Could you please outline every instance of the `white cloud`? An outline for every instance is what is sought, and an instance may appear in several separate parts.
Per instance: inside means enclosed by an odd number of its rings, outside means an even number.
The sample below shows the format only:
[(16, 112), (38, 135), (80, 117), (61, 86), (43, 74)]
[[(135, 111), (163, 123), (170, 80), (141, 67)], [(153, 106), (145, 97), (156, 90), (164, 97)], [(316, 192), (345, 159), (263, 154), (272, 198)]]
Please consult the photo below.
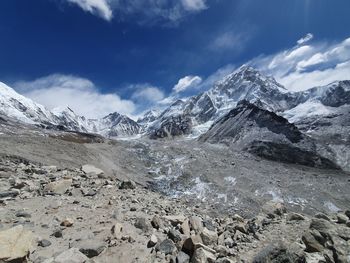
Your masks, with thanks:
[(68, 106), (74, 110), (77, 114), (85, 116), (89, 118), (98, 118), (103, 117), (110, 113), (115, 112), (130, 115), (135, 111), (136, 107), (132, 101), (121, 99), (117, 94), (111, 93), (101, 93), (95, 85), (90, 81), (86, 79), (68, 75), (55, 74), (40, 78), (36, 80), (28, 82), (19, 82), (14, 84), (15, 89), (24, 95), (45, 106), (50, 109), (56, 108), (57, 107)]
[(266, 74), (273, 76), (288, 89), (296, 91), (308, 89), (315, 86), (326, 85), (335, 80), (341, 80), (350, 79), (350, 38), (344, 40), (338, 43), (321, 43), (307, 44), (312, 38), (312, 33), (304, 38), (298, 41), (298, 45), (290, 49), (284, 50), (276, 54), (258, 57), (252, 60), (248, 63), (254, 66), (262, 71)]
[(164, 24), (164, 22), (176, 23), (189, 14), (201, 11), (207, 8), (206, 2), (207, 0), (152, 0), (139, 0), (135, 1), (131, 0), (63, 0), (65, 1), (79, 5), (83, 10), (99, 16), (110, 22), (114, 14), (118, 15), (118, 19), (126, 20), (130, 18), (140, 24), (152, 24), (159, 23)]
[(207, 8), (205, 0), (181, 0), (182, 3), (185, 9), (191, 11), (198, 11), (203, 10)]
[(298, 40), (297, 43), (298, 45), (302, 45), (310, 41), (314, 38), (314, 35), (310, 33), (309, 32), (306, 36)]
[(108, 0), (65, 0), (69, 2), (76, 4), (84, 10), (84, 11), (89, 12), (92, 14), (95, 14), (99, 16), (108, 21), (112, 20), (113, 14), (111, 7), (107, 1)]
[(202, 82), (202, 81), (201, 77), (197, 76), (193, 76), (189, 75), (190, 76), (186, 76), (180, 79), (177, 84), (173, 87), (173, 92), (178, 93), (184, 92), (185, 91), (189, 89), (194, 87)]
[(145, 84), (141, 84), (143, 85), (134, 85), (137, 87), (133, 87), (137, 90), (132, 94), (131, 99), (142, 103), (149, 103), (147, 102), (153, 103), (161, 100), (164, 99), (164, 93), (159, 88)]
[(243, 50), (245, 47), (246, 43), (250, 40), (251, 36), (251, 33), (249, 33), (249, 30), (238, 30), (228, 30), (223, 32), (222, 32), (216, 36), (214, 40), (209, 45), (209, 49), (213, 50), (214, 51), (222, 51), (227, 52), (227, 50), (239, 52)]

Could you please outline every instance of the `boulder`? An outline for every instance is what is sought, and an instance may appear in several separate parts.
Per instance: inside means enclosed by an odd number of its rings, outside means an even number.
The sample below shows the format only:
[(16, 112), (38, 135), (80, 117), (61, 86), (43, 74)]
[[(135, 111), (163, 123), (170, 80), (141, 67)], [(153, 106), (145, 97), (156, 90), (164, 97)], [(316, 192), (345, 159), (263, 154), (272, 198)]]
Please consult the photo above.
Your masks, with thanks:
[(173, 241), (169, 239), (166, 239), (163, 241), (158, 245), (157, 244), (156, 250), (160, 252), (166, 254), (164, 255), (174, 254), (177, 250), (177, 249), (174, 242)]
[(96, 176), (100, 177), (104, 175), (104, 171), (90, 164), (86, 164), (82, 166), (81, 169), (86, 175), (91, 176)]
[(157, 229), (157, 230), (162, 228), (163, 226), (161, 219), (160, 220), (159, 216), (155, 215), (152, 219), (151, 222), (151, 226), (152, 224), (153, 228)]
[(177, 230), (175, 229), (171, 229), (168, 233), (168, 237), (173, 241), (176, 243), (180, 242), (182, 240), (181, 235), (181, 233)]
[(61, 195), (65, 193), (71, 186), (73, 182), (72, 179), (63, 179), (53, 182), (49, 183), (45, 186), (44, 191), (48, 193), (59, 194)]
[(200, 234), (202, 240), (204, 245), (212, 245), (217, 244), (218, 239), (218, 235), (217, 232), (208, 230), (207, 228), (204, 228)]
[(42, 263), (83, 263), (88, 262), (89, 258), (87, 257), (79, 251), (80, 250), (76, 248), (72, 248), (68, 250), (61, 253), (55, 257), (51, 259), (46, 260)]
[(339, 213), (337, 215), (337, 223), (342, 224), (346, 224), (347, 220), (348, 222), (348, 218), (345, 214)]
[(141, 218), (137, 218), (134, 225), (137, 228), (143, 230), (143, 232), (148, 232), (152, 231), (152, 226), (151, 224), (146, 218), (140, 217)]
[(200, 236), (201, 235), (193, 235), (185, 240), (183, 245), (182, 250), (188, 254), (191, 255), (194, 253), (196, 247), (203, 242)]
[(324, 248), (323, 244), (321, 244), (322, 240), (320, 235), (315, 231), (306, 231), (302, 237), (302, 240), (306, 247), (305, 251), (310, 253), (321, 252), (325, 249)]
[(197, 216), (192, 216), (190, 217), (189, 218), (189, 225), (191, 230), (195, 231), (195, 233), (200, 233), (203, 229), (203, 223), (201, 218)]
[(22, 225), (19, 225), (7, 230), (5, 230), (0, 232), (0, 261), (6, 261), (19, 260), (25, 258), (30, 252), (33, 247), (34, 237), (33, 233), (24, 229)]
[(290, 221), (300, 221), (305, 220), (305, 217), (302, 215), (297, 213), (291, 212), (293, 213), (289, 213), (287, 217), (287, 220)]
[(216, 260), (216, 256), (212, 253), (201, 247), (196, 249), (193, 255), (191, 263), (214, 263)]
[(0, 191), (0, 198), (13, 198), (17, 196), (18, 194), (19, 196), (20, 191), (18, 190), (9, 190), (7, 191)]

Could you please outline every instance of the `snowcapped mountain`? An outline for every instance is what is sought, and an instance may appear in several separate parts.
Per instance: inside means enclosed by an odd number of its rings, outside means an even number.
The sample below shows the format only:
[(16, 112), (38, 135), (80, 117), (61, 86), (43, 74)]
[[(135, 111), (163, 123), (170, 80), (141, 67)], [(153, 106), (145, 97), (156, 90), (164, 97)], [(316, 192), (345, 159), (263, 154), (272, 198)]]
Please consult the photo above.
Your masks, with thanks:
[(92, 132), (95, 132), (107, 137), (128, 136), (139, 134), (141, 129), (140, 125), (131, 119), (124, 115), (114, 112), (98, 120), (89, 120), (91, 126), (89, 127)]
[(150, 126), (150, 134), (157, 133), (159, 129), (162, 129), (164, 123), (168, 123), (176, 117), (182, 116), (182, 118), (190, 118), (192, 123), (194, 132), (201, 128), (200, 134), (211, 126), (209, 125), (235, 107), (239, 101), (246, 100), (250, 102), (259, 103), (261, 107), (276, 112), (280, 112), (293, 107), (297, 105), (297, 95), (287, 91), (283, 86), (279, 84), (271, 77), (266, 77), (252, 67), (244, 65), (215, 84), (211, 89), (196, 96), (191, 97), (185, 100), (178, 100), (165, 110)]
[(14, 119), (18, 120), (22, 122), (33, 124), (37, 123), (48, 124), (57, 124), (57, 120), (55, 115), (53, 114), (43, 106), (34, 102), (31, 100), (19, 94), (14, 90), (8, 86), (0, 82), (0, 113)]
[(18, 94), (15, 90), (0, 82), (0, 114), (21, 122), (65, 130), (100, 134), (107, 137), (126, 136), (131, 136), (140, 132), (140, 127), (137, 123), (126, 116), (117, 113), (113, 113), (101, 119), (88, 119), (82, 116), (77, 115), (73, 110), (68, 107), (64, 108), (56, 108), (51, 111), (39, 104), (34, 102), (30, 99)]

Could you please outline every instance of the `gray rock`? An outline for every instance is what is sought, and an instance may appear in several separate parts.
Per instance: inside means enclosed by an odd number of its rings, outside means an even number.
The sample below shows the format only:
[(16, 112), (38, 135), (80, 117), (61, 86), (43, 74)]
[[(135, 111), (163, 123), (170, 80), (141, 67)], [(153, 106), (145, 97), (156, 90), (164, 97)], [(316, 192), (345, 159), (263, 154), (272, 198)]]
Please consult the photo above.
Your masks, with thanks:
[(104, 174), (104, 171), (90, 164), (86, 164), (82, 166), (81, 169), (86, 175), (91, 176), (100, 176)]
[(204, 228), (200, 234), (201, 237), (204, 245), (212, 245), (217, 244), (218, 239), (218, 235), (217, 232), (208, 230), (207, 228)]
[(135, 189), (136, 187), (136, 186), (135, 182), (134, 182), (130, 180), (125, 180), (127, 181), (123, 181), (120, 186), (119, 189), (125, 189), (123, 190), (131, 189)]
[(62, 230), (61, 229), (57, 229), (52, 233), (52, 237), (53, 236), (57, 238), (62, 238), (63, 236)]
[(211, 252), (201, 247), (196, 249), (193, 255), (191, 263), (214, 263), (216, 260), (216, 256)]
[(0, 198), (13, 198), (19, 195), (20, 192), (17, 190), (9, 190), (7, 191), (0, 191)]
[(302, 241), (303, 241), (306, 247), (305, 251), (308, 252), (312, 253), (317, 252), (321, 252), (324, 250), (324, 246), (321, 244), (319, 239), (320, 235), (314, 233), (317, 233), (314, 231), (307, 231), (302, 237)]
[(344, 214), (338, 213), (337, 216), (337, 223), (342, 224), (346, 224), (347, 220), (348, 222), (348, 217)]
[(331, 221), (331, 219), (326, 215), (322, 213), (317, 213), (314, 217), (319, 219), (323, 219), (329, 221)]
[(289, 221), (300, 221), (305, 220), (305, 217), (302, 215), (297, 213), (291, 212), (293, 213), (288, 214), (287, 219)]
[(157, 244), (156, 250), (161, 252), (162, 253), (166, 254), (164, 255), (174, 254), (177, 250), (177, 249), (173, 241), (169, 239), (167, 239), (163, 241), (158, 245)]
[(182, 240), (181, 235), (181, 234), (178, 230), (172, 229), (168, 232), (168, 237), (173, 241), (176, 243), (181, 241)]
[(51, 245), (51, 242), (50, 241), (46, 239), (43, 239), (39, 241), (38, 244), (40, 247), (47, 247)]
[(148, 232), (152, 230), (152, 227), (150, 223), (146, 218), (140, 217), (141, 218), (137, 218), (135, 223), (134, 226), (139, 229), (143, 230), (144, 232)]

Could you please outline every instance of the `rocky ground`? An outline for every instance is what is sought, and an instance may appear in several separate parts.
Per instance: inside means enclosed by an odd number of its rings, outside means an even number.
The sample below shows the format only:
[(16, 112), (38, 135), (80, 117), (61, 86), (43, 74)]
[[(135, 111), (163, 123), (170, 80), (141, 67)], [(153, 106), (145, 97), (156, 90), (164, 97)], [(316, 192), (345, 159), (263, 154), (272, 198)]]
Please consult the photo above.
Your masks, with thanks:
[(269, 202), (264, 205), (261, 213), (250, 219), (245, 219), (236, 214), (219, 217), (209, 217), (206, 212), (195, 206), (191, 207), (182, 199), (172, 200), (149, 190), (129, 180), (121, 181), (107, 175), (101, 170), (91, 165), (85, 165), (78, 169), (68, 169), (31, 163), (24, 159), (7, 156), (3, 156), (0, 163), (0, 195), (1, 201), (0, 216), (1, 220), (0, 241), (0, 261), (9, 262), (187, 262), (350, 262), (350, 211), (334, 215), (316, 214), (313, 218), (303, 215), (286, 211), (281, 203)]

